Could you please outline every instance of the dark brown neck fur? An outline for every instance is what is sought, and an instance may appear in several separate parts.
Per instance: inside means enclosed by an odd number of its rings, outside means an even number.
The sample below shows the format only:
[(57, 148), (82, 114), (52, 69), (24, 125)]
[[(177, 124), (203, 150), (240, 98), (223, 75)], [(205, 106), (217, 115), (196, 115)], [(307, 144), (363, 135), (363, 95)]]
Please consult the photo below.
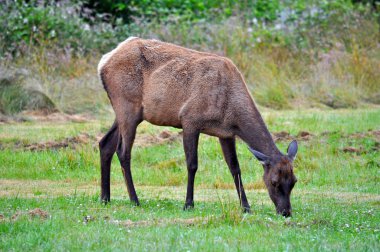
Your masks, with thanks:
[(276, 146), (270, 133), (268, 130), (262, 117), (255, 105), (252, 99), (250, 99), (249, 106), (242, 109), (240, 113), (237, 135), (253, 149), (258, 151), (269, 156), (280, 154), (280, 152)]

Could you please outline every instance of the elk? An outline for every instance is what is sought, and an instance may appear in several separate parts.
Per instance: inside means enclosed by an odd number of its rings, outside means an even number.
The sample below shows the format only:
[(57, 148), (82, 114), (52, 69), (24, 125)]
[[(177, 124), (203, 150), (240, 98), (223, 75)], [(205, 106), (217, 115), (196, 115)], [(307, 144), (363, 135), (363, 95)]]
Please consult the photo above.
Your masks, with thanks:
[(201, 52), (156, 40), (148, 40), (135, 37), (130, 37), (101, 58), (98, 67), (98, 74), (111, 102), (116, 118), (112, 126), (99, 143), (101, 162), (101, 201), (110, 202), (110, 166), (113, 155), (116, 151), (121, 165), (130, 200), (138, 206), (139, 202), (134, 186), (131, 171), (131, 151), (135, 137), (137, 126), (144, 120), (156, 125), (183, 128), (183, 143), (186, 160), (188, 175), (186, 200), (184, 210), (194, 207), (193, 194), (195, 177), (198, 167), (198, 159), (197, 150), (200, 133), (218, 137), (225, 160), (233, 178), (242, 208), (246, 213), (251, 211), (244, 189), (234, 140), (237, 136), (246, 143), (253, 154), (262, 164), (264, 169), (264, 180), (270, 196), (276, 208), (277, 213), (287, 217), (291, 215), (290, 193), (297, 180), (293, 172), (293, 164), (298, 148), (296, 141), (291, 142), (286, 154), (282, 154), (276, 146), (249, 92), (241, 74), (235, 65), (227, 58), (213, 54)]

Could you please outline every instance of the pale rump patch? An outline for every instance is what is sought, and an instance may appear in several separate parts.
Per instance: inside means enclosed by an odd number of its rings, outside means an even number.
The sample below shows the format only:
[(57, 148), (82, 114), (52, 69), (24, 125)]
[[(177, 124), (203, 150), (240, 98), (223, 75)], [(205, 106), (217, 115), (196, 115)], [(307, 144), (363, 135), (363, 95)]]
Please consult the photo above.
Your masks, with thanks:
[(103, 55), (98, 65), (98, 69), (97, 67), (99, 77), (100, 79), (100, 74), (102, 69), (104, 66), (112, 56), (113, 55), (118, 51), (121, 47), (129, 42), (134, 39), (136, 39), (139, 37), (132, 37), (134, 36), (130, 37), (124, 41), (120, 43), (119, 43), (117, 47), (111, 51)]

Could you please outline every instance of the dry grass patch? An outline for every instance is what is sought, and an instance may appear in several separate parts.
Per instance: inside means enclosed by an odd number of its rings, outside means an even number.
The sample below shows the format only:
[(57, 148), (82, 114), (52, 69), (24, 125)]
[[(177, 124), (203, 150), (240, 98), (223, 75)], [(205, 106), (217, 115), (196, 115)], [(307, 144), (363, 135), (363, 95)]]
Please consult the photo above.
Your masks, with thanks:
[(17, 221), (20, 217), (24, 216), (28, 216), (31, 219), (38, 218), (44, 220), (45, 220), (50, 217), (50, 214), (46, 211), (43, 210), (39, 208), (36, 208), (25, 212), (19, 211), (17, 211), (13, 216), (12, 214), (11, 220), (13, 221)]

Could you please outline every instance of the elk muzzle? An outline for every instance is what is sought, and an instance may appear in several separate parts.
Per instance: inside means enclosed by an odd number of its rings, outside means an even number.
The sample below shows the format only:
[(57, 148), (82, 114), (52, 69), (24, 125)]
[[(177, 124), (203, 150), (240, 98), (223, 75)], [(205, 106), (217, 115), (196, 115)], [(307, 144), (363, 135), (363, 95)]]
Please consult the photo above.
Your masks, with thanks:
[(277, 213), (285, 217), (291, 217), (292, 213), (292, 208), (290, 203), (290, 199), (288, 199), (286, 200), (281, 202), (281, 201), (276, 205), (276, 209)]

